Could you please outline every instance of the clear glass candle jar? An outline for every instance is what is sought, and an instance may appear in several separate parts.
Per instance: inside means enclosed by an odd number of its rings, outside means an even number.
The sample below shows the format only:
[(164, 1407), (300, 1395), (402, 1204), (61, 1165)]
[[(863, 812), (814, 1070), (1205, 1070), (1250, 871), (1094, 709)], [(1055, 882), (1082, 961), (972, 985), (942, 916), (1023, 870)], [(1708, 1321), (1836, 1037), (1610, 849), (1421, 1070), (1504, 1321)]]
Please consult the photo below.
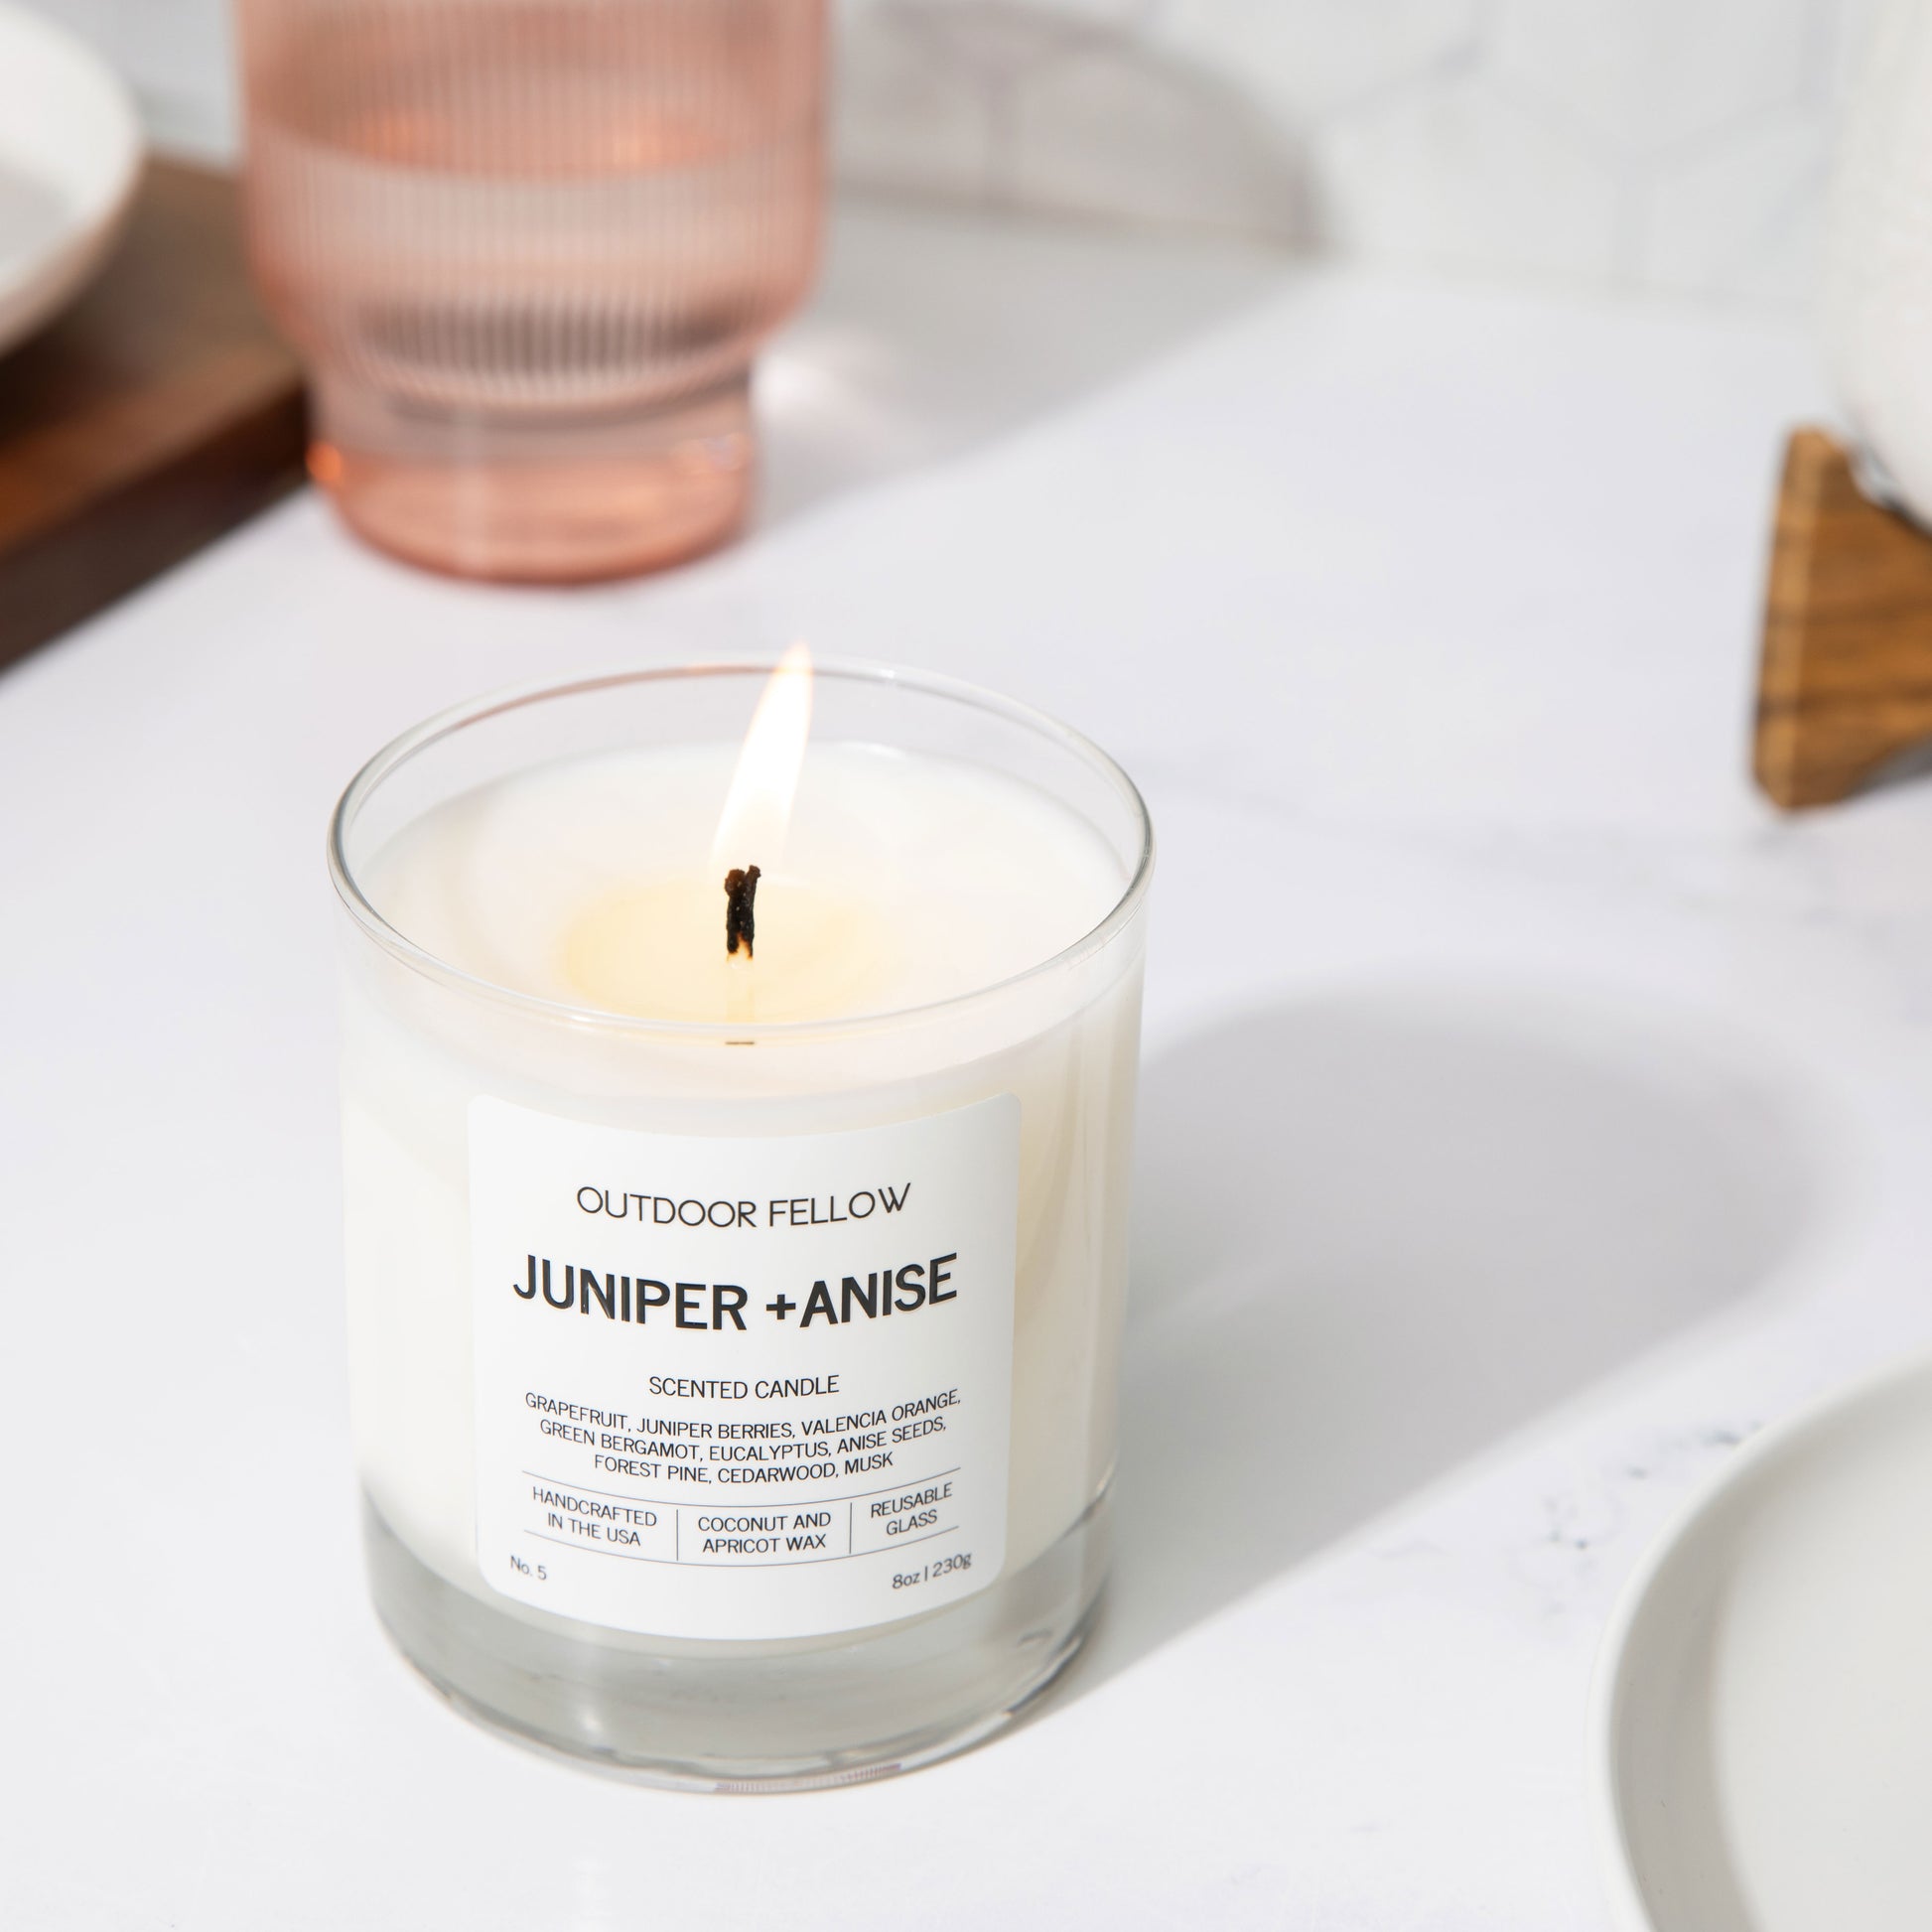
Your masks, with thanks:
[(312, 372), (313, 473), (354, 529), (386, 549), (437, 569), (493, 578), (563, 582), (649, 569), (705, 549), (736, 529), (749, 504), (755, 457), (749, 379), (755, 349), (802, 297), (817, 258), (822, 208), (825, 21), (822, 0), (238, 0), (246, 118), (246, 203), (250, 257), (268, 306)]
[[(407, 1657), (463, 1707), (525, 1736), (668, 1783), (715, 1789), (797, 1788), (920, 1763), (986, 1736), (1053, 1676), (1083, 1639), (1105, 1573), (1151, 826), (1132, 782), (1088, 741), (1031, 710), (939, 678), (855, 665), (822, 668), (788, 858), (759, 903), (759, 993), (713, 1017), (664, 1020), (561, 996), (551, 971), (603, 972), (629, 947), (670, 942), (655, 899), (609, 898), (634, 837), (640, 875), (702, 854), (764, 665), (712, 665), (604, 677), (483, 700), (434, 719), (381, 752), (347, 787), (333, 824), (329, 863), (341, 903), (346, 1244), (352, 1421), (375, 1607)], [(833, 1017), (784, 1017), (824, 947), (851, 944), (859, 979), (822, 994)]]

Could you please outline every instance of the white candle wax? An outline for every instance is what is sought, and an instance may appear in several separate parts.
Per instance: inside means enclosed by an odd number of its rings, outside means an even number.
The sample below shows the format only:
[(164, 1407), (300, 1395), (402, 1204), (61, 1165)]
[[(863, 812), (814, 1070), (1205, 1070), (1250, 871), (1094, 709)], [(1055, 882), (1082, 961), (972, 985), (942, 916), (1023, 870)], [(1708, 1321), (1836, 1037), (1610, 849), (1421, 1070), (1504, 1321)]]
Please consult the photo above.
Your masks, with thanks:
[[(740, 748), (719, 739), (542, 758), (456, 789), (399, 820), (354, 859), (344, 990), (343, 1075), (351, 1408), (359, 1476), (382, 1529), (443, 1583), (522, 1625), (594, 1636), (614, 1653), (692, 1659), (721, 1649), (775, 1659), (850, 1645), (853, 1632), (995, 1599), (1086, 1522), (1111, 1468), (1142, 936), (1118, 911), (1136, 884), (1117, 840), (1035, 782), (975, 760), (846, 739), (813, 744), (804, 760), (781, 857), (746, 850), (733, 863), (761, 865), (754, 959), (726, 959), (726, 897), (711, 842)], [(901, 1256), (883, 1218), (813, 1265), (853, 1325), (792, 1359), (806, 1278), (761, 1274), (736, 1228), (730, 1307), (701, 1301), (644, 1315), (653, 1231), (643, 1149), (736, 1163), (776, 1147), (795, 1165), (823, 1146), (885, 1147), (927, 1132), (995, 1150), (1009, 1122), (1004, 1317), (997, 1341), (962, 1341), (945, 1437), (903, 1449), (876, 1480), (970, 1484), (991, 1468), (1000, 1494), (968, 1501), (975, 1571), (930, 1583), (915, 1559), (863, 1553), (866, 1478), (818, 1484), (852, 1513), (822, 1571), (778, 1574), (714, 1568), (686, 1579), (700, 1526), (747, 1525), (781, 1492), (709, 1489), (697, 1515), (637, 1432), (690, 1431), (693, 1455), (784, 1455), (784, 1447), (738, 1448), (746, 1423), (774, 1437), (883, 1385), (851, 1351), (944, 1332), (922, 1293), (951, 1302), (952, 1236)], [(512, 1396), (579, 1406), (547, 1439), (525, 1432), (510, 1487), (568, 1477), (570, 1524), (539, 1508), (518, 1529), (549, 1523), (552, 1566), (599, 1574), (565, 1591), (501, 1570), (535, 1545), (501, 1546), (492, 1491), (490, 1377)], [(476, 1192), (495, 1109), (506, 1110), (513, 1147), (488, 1188), (516, 1193), (531, 1163), (603, 1187), (607, 1214), (549, 1246), (511, 1216), (479, 1280), (472, 1250), (491, 1239), (493, 1202)], [(821, 1377), (824, 1401), (734, 1405), (703, 1381), (645, 1399), (642, 1379), (701, 1345)], [(725, 1189), (782, 1241), (823, 1203), (764, 1199), (777, 1186)], [(632, 1546), (591, 1564), (572, 1543), (588, 1510), (636, 1522)], [(584, 1392), (540, 1353), (558, 1339), (626, 1367)], [(450, 1667), (431, 1670), (474, 1702), (543, 1735), (558, 1728)], [(873, 1265), (908, 1262), (892, 1327), (869, 1316)], [(873, 1578), (885, 1600), (854, 1610), (830, 1580), (847, 1569)], [(917, 1184), (926, 1202), (957, 1167), (1000, 1157), (950, 1152)], [(562, 1313), (561, 1270), (579, 1262), (591, 1283)], [(687, 1594), (661, 1614), (665, 1580), (674, 1567)], [(412, 1655), (427, 1647), (384, 1605)], [(924, 1490), (879, 1504), (910, 1512)]]
[(1092, 829), (1023, 782), (955, 760), (843, 744), (815, 749), (804, 763), (780, 867), (757, 851), (738, 859), (765, 867), (757, 894), (758, 946), (750, 972), (726, 959), (723, 879), (708, 857), (739, 748), (717, 745), (607, 754), (530, 771), (450, 802), (418, 821), (373, 861), (367, 887), (378, 911), (430, 952), (480, 978), (547, 1000), (653, 1020), (697, 1023), (735, 1020), (748, 993), (759, 1024), (826, 1021), (918, 1008), (994, 986), (1060, 952), (1099, 922), (1127, 885), (1118, 860)]

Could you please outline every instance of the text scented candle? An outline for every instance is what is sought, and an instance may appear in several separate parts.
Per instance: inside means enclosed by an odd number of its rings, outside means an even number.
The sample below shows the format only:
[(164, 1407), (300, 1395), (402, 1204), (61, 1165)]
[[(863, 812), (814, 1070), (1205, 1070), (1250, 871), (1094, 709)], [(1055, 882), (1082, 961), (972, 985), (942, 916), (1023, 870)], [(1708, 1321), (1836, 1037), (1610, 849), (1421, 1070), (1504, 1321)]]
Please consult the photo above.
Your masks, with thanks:
[(344, 920), (344, 1124), (352, 1418), (376, 1606), (408, 1657), (464, 1706), (531, 1737), (678, 1783), (740, 1788), (809, 1784), (925, 1760), (986, 1735), (1065, 1663), (1083, 1636), (1104, 1573), (1151, 830), (1132, 783), (1091, 744), (1035, 712), (948, 681), (867, 666), (809, 667), (798, 653), (780, 663), (641, 671), (479, 701), (400, 739), (356, 776), (338, 811), (330, 853)]

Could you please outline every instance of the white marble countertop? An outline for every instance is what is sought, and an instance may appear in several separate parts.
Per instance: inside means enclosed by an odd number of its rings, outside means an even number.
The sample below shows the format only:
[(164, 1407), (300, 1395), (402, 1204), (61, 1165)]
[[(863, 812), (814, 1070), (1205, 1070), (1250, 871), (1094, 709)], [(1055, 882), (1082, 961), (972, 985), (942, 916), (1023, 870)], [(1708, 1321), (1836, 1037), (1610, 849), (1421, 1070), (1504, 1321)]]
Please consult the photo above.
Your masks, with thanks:
[[(0, 1225), (7, 1290), (0, 1418), (7, 1478), (0, 1865), (10, 1924), (90, 1932), (664, 1927), (1299, 1927), (1554, 1932), (1604, 1925), (1586, 1799), (1583, 1719), (1595, 1642), (1612, 1594), (1656, 1525), (1740, 1435), (1855, 1367), (1932, 1336), (1932, 785), (1784, 823), (1752, 796), (1743, 762), (1764, 532), (1782, 429), (1824, 406), (1805, 340), (1783, 324), (1296, 268), (1218, 248), (850, 211), (821, 301), (768, 359), (769, 512), (742, 547), (662, 580), (584, 594), (497, 593), (417, 576), (353, 546), (303, 497), (0, 679)], [(962, 1760), (874, 1787), (753, 1803), (664, 1796), (586, 1775), (472, 1728), (384, 1645), (362, 1595), (343, 1393), (325, 811), (360, 758), (419, 714), (498, 681), (665, 654), (771, 647), (800, 632), (827, 650), (944, 665), (1081, 722), (1145, 781), (1161, 831), (1114, 1596), (1098, 1643), (1031, 1724)]]

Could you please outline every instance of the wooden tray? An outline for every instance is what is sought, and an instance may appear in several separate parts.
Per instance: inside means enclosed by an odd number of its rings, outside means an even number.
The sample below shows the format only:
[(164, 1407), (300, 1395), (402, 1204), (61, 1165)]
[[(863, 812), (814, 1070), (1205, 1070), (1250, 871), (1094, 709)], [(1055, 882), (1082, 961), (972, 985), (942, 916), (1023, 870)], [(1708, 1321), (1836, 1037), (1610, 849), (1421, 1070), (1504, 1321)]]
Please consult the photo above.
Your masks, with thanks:
[(0, 361), (0, 665), (13, 660), (175, 563), (301, 482), (306, 428), (299, 366), (264, 319), (247, 280), (241, 245), (238, 190), (227, 176), (174, 164), (154, 164), (143, 184), (128, 233), (105, 273), (60, 322)]

